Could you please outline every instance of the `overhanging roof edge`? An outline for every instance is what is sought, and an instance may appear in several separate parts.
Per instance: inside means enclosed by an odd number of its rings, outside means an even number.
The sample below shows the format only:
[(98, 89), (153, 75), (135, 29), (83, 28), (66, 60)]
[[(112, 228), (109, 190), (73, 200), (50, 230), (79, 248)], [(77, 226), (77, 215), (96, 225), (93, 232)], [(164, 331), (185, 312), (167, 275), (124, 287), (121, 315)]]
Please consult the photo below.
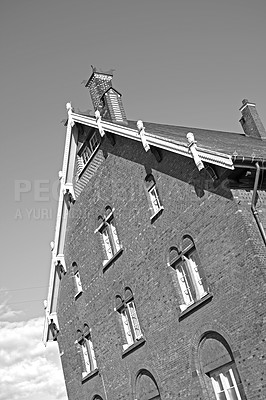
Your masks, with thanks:
[[(193, 157), (189, 151), (188, 144), (166, 139), (145, 131), (145, 137), (149, 145), (152, 145), (160, 148), (166, 150), (191, 158)], [(231, 155), (210, 150), (198, 146), (197, 149), (199, 154), (203, 161), (211, 163), (222, 166), (229, 169), (234, 169)], [(111, 122), (101, 120), (101, 122), (103, 129), (109, 132), (132, 139), (137, 141), (141, 141), (138, 131), (133, 129), (126, 126), (118, 125)], [(79, 123), (96, 128), (98, 128), (95, 118), (72, 113), (72, 117), (75, 122)]]

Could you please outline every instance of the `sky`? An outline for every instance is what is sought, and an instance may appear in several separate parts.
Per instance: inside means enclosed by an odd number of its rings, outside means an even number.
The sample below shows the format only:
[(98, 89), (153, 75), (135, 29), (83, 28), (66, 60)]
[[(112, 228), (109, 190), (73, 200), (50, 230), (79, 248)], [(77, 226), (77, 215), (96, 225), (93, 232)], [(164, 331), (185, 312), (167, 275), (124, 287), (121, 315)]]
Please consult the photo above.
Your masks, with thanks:
[(74, 0), (0, 0), (0, 124), (1, 128), (0, 167), (1, 194), (0, 199), (1, 226), (0, 233), (2, 261), (0, 271), (0, 400), (67, 400), (57, 346), (52, 342), (45, 348), (41, 341), (44, 318), (43, 301), (47, 296), (51, 258), (50, 243), (53, 239), (58, 195), (58, 171), (62, 168), (65, 128), (61, 122), (66, 116), (65, 104), (70, 100), (75, 110), (85, 111), (92, 108), (90, 95), (82, 82), (91, 76), (91, 65), (102, 71), (114, 69), (113, 85), (121, 94), (128, 119), (228, 131), (241, 132), (239, 109), (244, 98), (256, 103), (262, 121), (266, 124), (266, 83), (265, 79), (266, 63), (265, 41), (266, 35), (266, 0)]

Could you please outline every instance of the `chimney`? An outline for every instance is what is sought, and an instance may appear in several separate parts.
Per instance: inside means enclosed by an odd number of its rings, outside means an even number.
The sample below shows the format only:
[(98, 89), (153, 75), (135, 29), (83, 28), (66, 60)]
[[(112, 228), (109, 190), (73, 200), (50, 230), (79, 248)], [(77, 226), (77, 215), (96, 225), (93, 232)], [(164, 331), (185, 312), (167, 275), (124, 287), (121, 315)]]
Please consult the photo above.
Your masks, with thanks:
[(255, 103), (252, 103), (245, 99), (242, 101), (242, 105), (243, 104), (240, 109), (242, 116), (240, 120), (239, 121), (246, 136), (253, 137), (261, 139), (266, 139), (266, 132), (262, 122), (257, 111)]
[(126, 124), (127, 126), (127, 121), (125, 111), (122, 103), (121, 94), (116, 90), (112, 86), (113, 70), (104, 73), (102, 72), (97, 72), (95, 67), (91, 66), (93, 71), (91, 76), (85, 86), (89, 89), (90, 94), (95, 111), (99, 110), (101, 115), (103, 119), (109, 120), (115, 123)]

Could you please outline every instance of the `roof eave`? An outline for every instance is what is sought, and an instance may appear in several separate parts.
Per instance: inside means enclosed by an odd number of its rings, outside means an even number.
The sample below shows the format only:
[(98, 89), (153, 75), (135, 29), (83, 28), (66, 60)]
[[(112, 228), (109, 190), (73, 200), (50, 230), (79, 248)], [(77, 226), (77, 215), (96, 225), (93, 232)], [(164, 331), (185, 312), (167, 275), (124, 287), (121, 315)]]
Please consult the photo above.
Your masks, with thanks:
[[(162, 138), (149, 132), (145, 131), (145, 137), (149, 145), (155, 146), (162, 149), (191, 158), (193, 157), (189, 151), (187, 142), (181, 142)], [(199, 155), (203, 161), (224, 167), (230, 169), (234, 169), (231, 155), (211, 150), (198, 146), (197, 149)], [(101, 122), (103, 129), (114, 134), (121, 136), (126, 137), (132, 140), (141, 142), (141, 139), (137, 129), (133, 129), (126, 126), (118, 125), (111, 122), (102, 120)], [(79, 123), (96, 128), (98, 128), (95, 118), (91, 117), (84, 116), (76, 113), (72, 113), (72, 117), (75, 122)]]

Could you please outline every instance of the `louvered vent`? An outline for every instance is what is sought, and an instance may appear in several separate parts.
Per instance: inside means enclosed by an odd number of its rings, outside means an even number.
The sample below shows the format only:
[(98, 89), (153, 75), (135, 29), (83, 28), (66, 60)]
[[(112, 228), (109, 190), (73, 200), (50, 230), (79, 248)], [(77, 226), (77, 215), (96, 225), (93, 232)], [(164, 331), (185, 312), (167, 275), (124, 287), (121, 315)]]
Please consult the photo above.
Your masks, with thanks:
[(121, 99), (121, 95), (114, 90), (110, 89), (106, 92), (105, 97), (105, 101), (107, 108), (109, 112), (110, 118), (113, 122), (124, 123), (126, 122), (126, 117), (125, 113)]

